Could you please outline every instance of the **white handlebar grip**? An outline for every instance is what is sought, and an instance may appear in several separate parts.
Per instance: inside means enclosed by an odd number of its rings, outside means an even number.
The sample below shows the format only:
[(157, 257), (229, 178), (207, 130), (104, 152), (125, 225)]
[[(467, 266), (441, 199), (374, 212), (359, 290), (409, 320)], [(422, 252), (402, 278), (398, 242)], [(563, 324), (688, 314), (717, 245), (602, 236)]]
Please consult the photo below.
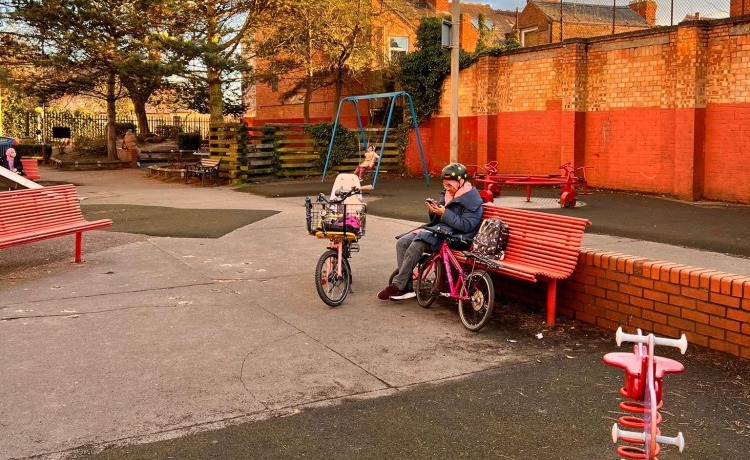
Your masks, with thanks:
[[(614, 443), (617, 443), (619, 438), (624, 438), (641, 441), (645, 442), (645, 433), (620, 430), (618, 424), (614, 423), (612, 429), (612, 438)], [(655, 437), (656, 443), (663, 444), (673, 445), (678, 447), (679, 452), (683, 451), (685, 445), (684, 438), (680, 431), (676, 437), (669, 437), (658, 435)]]
[(678, 447), (679, 452), (683, 451), (685, 444), (684, 438), (681, 432), (678, 432), (678, 435), (675, 437), (669, 437), (657, 435), (656, 438), (657, 443), (662, 444), (674, 445)]
[(617, 443), (618, 439), (622, 437), (623, 438), (633, 439), (636, 440), (645, 441), (645, 434), (642, 432), (634, 432), (630, 431), (620, 430), (618, 424), (614, 422), (612, 429), (612, 437), (613, 443)]
[[(654, 345), (667, 346), (678, 348), (681, 352), (681, 354), (685, 354), (688, 344), (686, 337), (683, 333), (679, 339), (675, 339), (663, 338), (654, 336)], [(616, 332), (616, 343), (619, 347), (622, 342), (644, 343), (648, 343), (648, 336), (639, 335), (624, 333), (621, 326)]]

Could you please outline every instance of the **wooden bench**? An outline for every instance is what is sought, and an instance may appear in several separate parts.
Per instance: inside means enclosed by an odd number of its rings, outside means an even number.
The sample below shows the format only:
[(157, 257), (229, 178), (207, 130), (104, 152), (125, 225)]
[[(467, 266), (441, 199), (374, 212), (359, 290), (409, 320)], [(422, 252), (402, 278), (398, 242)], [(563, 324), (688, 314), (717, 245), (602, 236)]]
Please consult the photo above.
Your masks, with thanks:
[(190, 177), (197, 177), (201, 179), (201, 185), (204, 186), (206, 178), (213, 178), (215, 182), (218, 182), (219, 176), (219, 170), (221, 162), (221, 158), (217, 159), (201, 158), (199, 162), (191, 165), (186, 165), (184, 179), (185, 183), (187, 183)]
[(531, 282), (543, 281), (547, 283), (546, 305), (548, 326), (554, 327), (555, 320), (557, 281), (567, 278), (572, 274), (577, 264), (585, 227), (592, 224), (586, 219), (484, 204), (483, 219), (498, 218), (504, 221), (509, 227), (510, 233), (504, 259), (498, 262), (501, 266), (491, 272)]
[(108, 219), (86, 221), (82, 214), (75, 185), (61, 185), (23, 190), (0, 192), (0, 249), (67, 235), (75, 234), (75, 263), (81, 262), (82, 248), (82, 232), (112, 226), (112, 220)]
[(38, 160), (34, 158), (21, 158), (21, 162), (23, 166), (23, 171), (27, 179), (35, 181), (41, 178), (38, 165)]

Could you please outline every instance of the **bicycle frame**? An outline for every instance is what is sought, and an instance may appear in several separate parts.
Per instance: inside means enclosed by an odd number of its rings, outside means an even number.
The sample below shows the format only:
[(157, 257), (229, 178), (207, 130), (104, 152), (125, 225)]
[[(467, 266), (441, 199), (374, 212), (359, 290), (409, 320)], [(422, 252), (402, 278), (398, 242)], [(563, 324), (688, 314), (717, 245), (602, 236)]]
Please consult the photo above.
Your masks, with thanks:
[[(470, 300), (469, 295), (460, 295), (460, 287), (465, 285), (465, 281), (468, 276), (464, 270), (462, 265), (450, 249), (447, 242), (443, 241), (441, 244), (439, 251), (432, 256), (433, 262), (438, 256), (441, 258), (445, 268), (445, 272), (448, 283), (449, 289), (448, 293), (450, 298), (466, 301)], [(453, 272), (450, 268), (454, 268), (457, 270), (458, 278), (454, 284)]]

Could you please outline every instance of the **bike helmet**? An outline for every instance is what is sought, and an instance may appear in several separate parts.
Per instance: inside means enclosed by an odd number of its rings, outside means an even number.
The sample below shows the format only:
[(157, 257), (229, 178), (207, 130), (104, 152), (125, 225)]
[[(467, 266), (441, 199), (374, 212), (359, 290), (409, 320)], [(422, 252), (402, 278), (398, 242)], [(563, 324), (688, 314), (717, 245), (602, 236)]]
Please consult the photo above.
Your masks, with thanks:
[(442, 179), (447, 180), (455, 180), (460, 181), (468, 179), (468, 175), (467, 168), (463, 164), (459, 163), (452, 163), (445, 166), (442, 170)]

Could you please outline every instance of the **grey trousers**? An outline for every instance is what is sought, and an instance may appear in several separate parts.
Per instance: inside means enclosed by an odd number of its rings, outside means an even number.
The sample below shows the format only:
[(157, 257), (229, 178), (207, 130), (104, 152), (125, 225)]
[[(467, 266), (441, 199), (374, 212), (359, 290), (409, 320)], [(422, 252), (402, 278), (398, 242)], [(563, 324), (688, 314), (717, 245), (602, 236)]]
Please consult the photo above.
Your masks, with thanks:
[(397, 240), (396, 246), (398, 269), (398, 273), (393, 280), (393, 284), (401, 290), (413, 290), (413, 281), (412, 276), (414, 268), (416, 267), (423, 253), (428, 251), (431, 246), (423, 241), (415, 241), (416, 234), (408, 233)]

